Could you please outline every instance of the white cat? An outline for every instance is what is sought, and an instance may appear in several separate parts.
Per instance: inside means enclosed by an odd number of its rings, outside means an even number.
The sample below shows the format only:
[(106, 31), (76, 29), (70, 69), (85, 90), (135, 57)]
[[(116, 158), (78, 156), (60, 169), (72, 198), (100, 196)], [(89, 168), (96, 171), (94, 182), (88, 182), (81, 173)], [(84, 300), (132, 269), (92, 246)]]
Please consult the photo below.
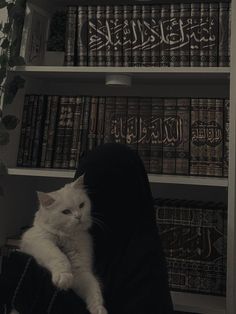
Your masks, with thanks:
[(83, 178), (82, 176), (71, 184), (67, 184), (62, 188), (51, 193), (38, 192), (38, 197), (40, 205), (34, 219), (33, 227), (29, 229), (23, 234), (21, 244), (21, 251), (33, 256), (39, 264), (43, 266), (49, 270), (52, 276), (52, 281), (58, 288), (66, 290), (72, 288), (85, 302), (91, 314), (108, 314), (103, 304), (103, 299), (100, 285), (92, 270), (93, 258), (92, 238), (88, 231), (92, 224), (91, 211), (91, 204), (83, 185)]

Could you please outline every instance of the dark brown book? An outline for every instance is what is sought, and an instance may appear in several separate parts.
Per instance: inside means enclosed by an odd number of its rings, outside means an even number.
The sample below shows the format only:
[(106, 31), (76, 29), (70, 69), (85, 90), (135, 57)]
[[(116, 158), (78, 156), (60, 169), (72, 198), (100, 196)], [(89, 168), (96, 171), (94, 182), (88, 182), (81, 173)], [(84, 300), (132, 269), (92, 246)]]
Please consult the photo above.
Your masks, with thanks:
[(181, 3), (180, 6), (180, 22), (178, 23), (182, 23), (179, 26), (181, 30), (180, 32), (182, 37), (182, 38), (181, 42), (179, 46), (180, 62), (180, 66), (186, 67), (185, 66), (190, 66), (190, 45), (191, 21), (191, 4), (189, 3)]
[(200, 30), (200, 34), (199, 38), (200, 42), (199, 41), (200, 47), (199, 46), (200, 52), (200, 63), (199, 65), (203, 67), (209, 66), (209, 51), (211, 43), (210, 42), (209, 32), (210, 30), (210, 17), (209, 12), (210, 8), (208, 3), (201, 3), (200, 6), (200, 24), (199, 26)]
[(151, 140), (150, 133), (151, 129), (150, 129), (152, 110), (152, 101), (151, 97), (145, 98), (144, 99), (143, 97), (139, 99), (139, 117), (138, 122), (139, 126), (138, 137), (138, 153), (142, 160), (147, 173), (151, 172), (150, 171), (150, 166), (151, 144)]
[(208, 157), (207, 153), (208, 145), (207, 137), (208, 123), (208, 99), (204, 98), (199, 98), (198, 103), (198, 175), (203, 176), (205, 176), (207, 172), (208, 162)]
[(114, 6), (111, 6), (107, 5), (106, 8), (105, 16), (106, 20), (107, 36), (107, 43), (105, 49), (105, 65), (108, 66), (114, 66), (114, 10)]
[(132, 32), (133, 28), (132, 27), (133, 23), (132, 18), (132, 6), (128, 5), (124, 5), (123, 10), (123, 42), (122, 46), (123, 50), (123, 66), (129, 67), (127, 66), (132, 66)]
[[(81, 103), (81, 115), (79, 127), (77, 135), (77, 141), (76, 154), (75, 158), (76, 162), (76, 170), (78, 166), (80, 161), (82, 146), (82, 133), (84, 132), (83, 127), (84, 129), (84, 121), (85, 113), (85, 109), (88, 110), (88, 105), (86, 102), (87, 97), (85, 96), (81, 96), (81, 97), (78, 101), (82, 102)], [(86, 136), (85, 134), (84, 137)], [(89, 101), (89, 98), (88, 99)]]
[(164, 123), (164, 99), (162, 98), (152, 98), (152, 108), (150, 126), (150, 173), (162, 173), (162, 145), (163, 141)]
[(198, 133), (199, 125), (199, 113), (198, 106), (199, 100), (196, 98), (192, 98), (191, 101), (191, 111), (190, 138), (190, 175), (198, 175), (198, 168), (199, 150), (199, 137)]
[(229, 99), (225, 99), (224, 102), (224, 138), (223, 157), (223, 175), (224, 177), (228, 177), (229, 163), (229, 131), (230, 127), (229, 120), (229, 114), (230, 106)]
[(104, 143), (110, 143), (114, 142), (115, 123), (116, 111), (116, 98), (114, 97), (106, 97), (105, 117), (104, 132)]
[(104, 131), (105, 117), (106, 101), (106, 97), (104, 97), (100, 96), (98, 102), (98, 116), (97, 129), (96, 142), (96, 146), (103, 144), (104, 138)]
[(150, 29), (151, 21), (151, 6), (149, 5), (142, 5), (142, 16), (140, 25), (141, 43), (141, 62), (142, 66), (150, 66), (151, 64), (151, 33)]
[(86, 156), (88, 148), (88, 142), (89, 124), (89, 119), (91, 111), (91, 96), (85, 96), (84, 99), (83, 116), (81, 133), (80, 142), (79, 156), (78, 161), (83, 157)]
[(139, 150), (138, 149), (139, 128), (139, 116), (140, 118), (139, 112), (140, 108), (139, 104), (140, 98), (136, 97), (128, 97), (128, 101), (127, 118), (127, 122), (126, 139), (126, 143), (129, 147), (135, 151)]
[(96, 29), (97, 37), (97, 66), (105, 66), (106, 64), (106, 55), (105, 57), (106, 52), (107, 38), (106, 18), (106, 10), (105, 6), (101, 6), (99, 5), (97, 6), (96, 19), (96, 23), (97, 31)]
[(87, 6), (78, 6), (78, 11), (77, 30), (77, 57), (76, 64), (79, 66), (87, 66), (88, 64), (88, 45), (87, 41), (88, 23), (88, 17)]
[(208, 40), (209, 44), (209, 66), (212, 67), (216, 67), (218, 64), (218, 59), (219, 49), (218, 51), (219, 43), (219, 4), (217, 3), (210, 3), (209, 6), (209, 36)]
[(142, 52), (141, 33), (140, 28), (142, 16), (142, 7), (139, 5), (135, 5), (133, 6), (132, 25), (132, 66), (141, 66), (142, 64)]
[(175, 174), (175, 163), (176, 147), (176, 143), (178, 138), (177, 129), (177, 118), (176, 114), (177, 106), (177, 100), (173, 98), (168, 98), (164, 99), (164, 121), (163, 144), (163, 174)]
[(52, 100), (52, 96), (48, 95), (46, 95), (45, 98), (46, 105), (46, 109), (45, 120), (43, 124), (43, 128), (42, 145), (40, 159), (39, 165), (40, 167), (44, 167), (45, 165), (45, 161), (47, 148), (48, 132), (49, 127), (51, 110)]
[(28, 148), (28, 155), (25, 166), (32, 167), (32, 161), (33, 147), (35, 135), (36, 129), (37, 118), (38, 102), (39, 96), (35, 94), (34, 99), (32, 106), (32, 107), (31, 126), (29, 139)]
[(127, 97), (116, 97), (116, 101), (115, 99), (116, 105), (116, 110), (114, 122), (114, 141), (117, 143), (121, 143), (125, 144), (126, 142), (127, 121)]
[(114, 26), (113, 30), (114, 50), (114, 66), (122, 66), (123, 64), (123, 18), (123, 6), (115, 5), (114, 8)]
[(89, 118), (88, 133), (88, 149), (89, 151), (94, 149), (96, 145), (96, 140), (97, 126), (97, 122), (98, 102), (98, 97), (96, 96), (92, 96), (91, 99), (91, 106)]
[(75, 99), (75, 109), (73, 121), (72, 138), (72, 142), (70, 150), (69, 164), (69, 168), (71, 169), (75, 169), (77, 164), (77, 160), (78, 150), (79, 149), (78, 144), (80, 136), (80, 132), (82, 123), (82, 119), (83, 101), (83, 96), (76, 96)]
[(189, 173), (189, 160), (190, 156), (189, 145), (190, 115), (190, 98), (178, 98), (177, 101), (177, 111), (176, 116), (177, 130), (176, 153), (176, 161), (175, 169), (176, 167), (175, 173), (179, 175), (188, 175)]
[(88, 65), (91, 66), (97, 66), (97, 29), (96, 10), (96, 6), (93, 6), (89, 5), (88, 8)]
[(194, 3), (196, 2), (192, 3), (191, 4), (191, 19), (190, 38), (190, 66), (194, 67), (200, 65), (200, 33), (201, 35), (200, 24), (201, 12), (200, 3)]
[(75, 65), (75, 56), (76, 38), (77, 18), (77, 7), (75, 6), (68, 6), (67, 9), (66, 28), (66, 32), (65, 37), (66, 37), (65, 42), (65, 56), (64, 65), (68, 66), (72, 66)]
[(161, 35), (160, 37), (161, 31), (160, 23), (161, 11), (161, 5), (157, 5), (159, 4), (155, 5), (152, 5), (151, 8), (151, 35), (153, 38), (153, 40), (151, 44), (151, 65), (154, 66), (159, 66), (160, 64), (160, 51)]
[(229, 50), (230, 42), (230, 21), (229, 16), (230, 4), (226, 2), (222, 2), (220, 3), (219, 4), (219, 37), (218, 60), (218, 64), (220, 67), (229, 66), (229, 56), (230, 48)]
[(161, 9), (161, 19), (160, 24), (161, 22), (161, 30), (162, 28), (161, 34), (160, 53), (160, 66), (163, 67), (169, 67), (170, 65), (170, 41), (169, 37), (170, 17), (170, 5), (168, 4), (162, 4)]
[(169, 33), (169, 47), (170, 61), (170, 65), (171, 67), (175, 67), (180, 66), (180, 48), (179, 50), (180, 37), (182, 36), (180, 26), (180, 4), (171, 4), (170, 7), (170, 12)]

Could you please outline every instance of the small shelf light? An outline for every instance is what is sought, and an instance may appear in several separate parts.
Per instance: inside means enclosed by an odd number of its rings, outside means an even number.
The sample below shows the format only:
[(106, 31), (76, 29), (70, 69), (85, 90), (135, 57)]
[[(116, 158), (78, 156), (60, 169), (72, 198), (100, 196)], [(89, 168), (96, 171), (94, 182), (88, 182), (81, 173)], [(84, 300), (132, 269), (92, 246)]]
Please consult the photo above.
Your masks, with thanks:
[(105, 84), (108, 86), (130, 86), (131, 84), (131, 76), (127, 75), (113, 74), (107, 74), (105, 80)]

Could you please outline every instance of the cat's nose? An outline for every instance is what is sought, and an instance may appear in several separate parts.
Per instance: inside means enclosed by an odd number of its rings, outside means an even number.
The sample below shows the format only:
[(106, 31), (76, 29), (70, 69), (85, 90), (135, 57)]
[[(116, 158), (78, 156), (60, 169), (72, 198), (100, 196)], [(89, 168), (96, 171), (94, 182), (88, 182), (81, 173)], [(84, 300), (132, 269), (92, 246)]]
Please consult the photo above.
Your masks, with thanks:
[(75, 214), (74, 217), (79, 220), (81, 219), (81, 214)]

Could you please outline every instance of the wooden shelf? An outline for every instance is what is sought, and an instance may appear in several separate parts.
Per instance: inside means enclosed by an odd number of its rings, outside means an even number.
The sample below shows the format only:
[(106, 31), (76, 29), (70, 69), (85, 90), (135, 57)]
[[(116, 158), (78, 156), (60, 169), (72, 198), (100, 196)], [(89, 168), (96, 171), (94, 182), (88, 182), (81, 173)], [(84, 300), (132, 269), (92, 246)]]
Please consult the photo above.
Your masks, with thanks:
[[(160, 183), (175, 184), (194, 185), (213, 186), (224, 187), (228, 187), (228, 182), (227, 178), (221, 178), (201, 177), (187, 176), (169, 175), (153, 174), (149, 174), (148, 177), (150, 183)], [(75, 173), (75, 170), (57, 169), (53, 169), (31, 168), (10, 168), (8, 170), (10, 175), (34, 176), (50, 177), (73, 178)]]
[(203, 314), (226, 314), (226, 298), (222, 297), (207, 295), (194, 294), (192, 293), (174, 292), (172, 291), (171, 293), (175, 311), (183, 311), (196, 313)]
[(10, 73), (20, 74), (25, 77), (34, 78), (57, 79), (74, 79), (92, 82), (93, 81), (97, 82), (102, 80), (104, 81), (107, 74), (129, 75), (134, 83), (141, 81), (145, 83), (154, 79), (167, 80), (172, 81), (178, 79), (189, 81), (209, 80), (213, 80), (225, 82), (229, 82), (230, 72), (230, 67), (159, 67), (161, 68), (155, 67), (82, 67), (50, 66), (17, 66)]

